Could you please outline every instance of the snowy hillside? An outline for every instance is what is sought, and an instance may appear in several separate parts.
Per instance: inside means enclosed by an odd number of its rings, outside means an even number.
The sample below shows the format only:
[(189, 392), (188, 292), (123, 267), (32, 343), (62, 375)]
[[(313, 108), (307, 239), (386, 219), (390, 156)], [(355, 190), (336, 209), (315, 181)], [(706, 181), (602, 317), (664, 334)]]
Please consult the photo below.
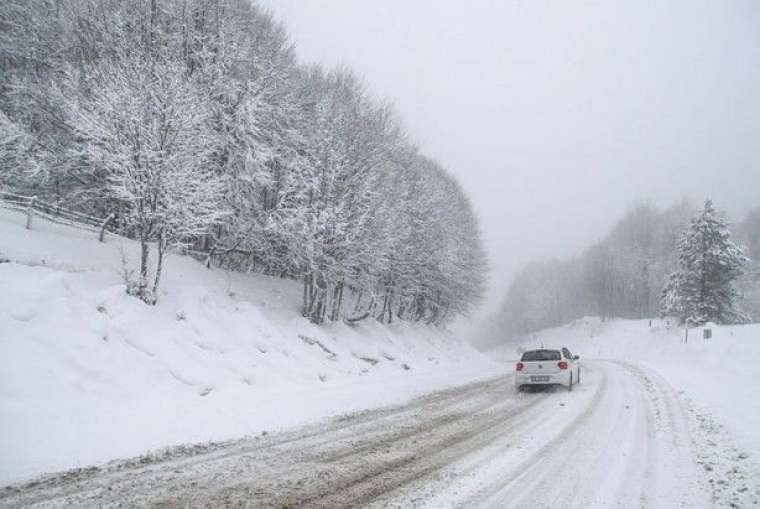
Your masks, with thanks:
[(189, 442), (224, 439), (286, 427), (350, 411), (401, 402), (430, 390), (504, 372), (503, 367), (442, 330), (398, 322), (386, 327), (367, 320), (352, 328), (342, 323), (316, 327), (299, 315), (300, 289), (295, 283), (256, 275), (229, 277), (223, 270), (209, 270), (193, 259), (173, 255), (167, 262), (159, 304), (153, 308), (125, 294), (120, 275), (122, 253), (129, 261), (138, 257), (137, 246), (112, 236), (102, 245), (92, 233), (35, 220), (34, 229), (26, 231), (24, 215), (0, 209), (0, 299), (0, 485), (43, 472), (81, 466), (142, 453), (149, 449)]
[(712, 442), (736, 443), (739, 450), (751, 452), (757, 462), (760, 458), (760, 401), (757, 396), (760, 391), (760, 324), (737, 326), (705, 326), (712, 330), (712, 339), (703, 339), (702, 328), (690, 329), (688, 342), (684, 343), (684, 329), (672, 327), (660, 320), (638, 320), (610, 320), (603, 322), (597, 318), (586, 317), (564, 326), (545, 330), (531, 335), (518, 348), (506, 347), (497, 350), (497, 359), (514, 360), (524, 348), (566, 346), (582, 359), (597, 358), (621, 360), (650, 368), (661, 376), (678, 391), (685, 404), (693, 410), (695, 428), (713, 433)]

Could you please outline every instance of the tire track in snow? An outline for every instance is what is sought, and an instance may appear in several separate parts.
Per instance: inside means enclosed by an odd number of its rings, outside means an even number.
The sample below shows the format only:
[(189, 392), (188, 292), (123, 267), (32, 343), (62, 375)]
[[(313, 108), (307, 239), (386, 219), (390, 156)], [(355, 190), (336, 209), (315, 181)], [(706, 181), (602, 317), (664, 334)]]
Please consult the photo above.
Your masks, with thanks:
[(545, 427), (522, 425), (511, 431), (518, 436), (511, 446), (483, 454), (463, 468), (452, 465), (449, 469), (465, 479), (461, 482), (451, 482), (449, 489), (431, 496), (410, 494), (405, 498), (432, 507), (577, 507), (638, 506), (655, 507), (702, 506), (708, 504), (705, 493), (698, 488), (699, 479), (694, 468), (694, 458), (681, 410), (671, 388), (660, 378), (651, 379), (639, 368), (613, 362), (596, 362), (591, 365), (595, 368), (584, 380), (586, 392), (591, 391), (590, 397), (576, 402), (575, 415), (558, 422), (556, 408), (537, 404), (538, 416), (547, 420)]
[(700, 488), (686, 414), (676, 392), (661, 377), (632, 364), (602, 361), (587, 364), (582, 383), (571, 393), (516, 394), (511, 375), (432, 394), (402, 406), (358, 413), (285, 433), (169, 452), (166, 457), (149, 457), (117, 463), (105, 467), (66, 473), (0, 491), (0, 505), (159, 506), (343, 507), (348, 505), (462, 507), (480, 506), (519, 507), (636, 505), (651, 507), (702, 506), (709, 503)]
[[(548, 455), (572, 438), (577, 429), (592, 417), (597, 406), (607, 391), (607, 377), (600, 377), (599, 383), (595, 385), (593, 397), (571, 421), (565, 424), (559, 433), (551, 433), (551, 439), (517, 464), (513, 466), (489, 485), (475, 493), (462, 505), (485, 506), (503, 506), (506, 500), (514, 500), (515, 487), (519, 486), (521, 490), (530, 485), (531, 492), (536, 492), (546, 485), (551, 483), (552, 479), (542, 475), (537, 475), (540, 471), (539, 459)], [(561, 465), (565, 465), (573, 459), (564, 457)], [(519, 433), (530, 433), (530, 430), (515, 430)], [(552, 503), (555, 503), (556, 496), (552, 496)], [(541, 496), (547, 496), (545, 488)], [(594, 378), (586, 376), (585, 381)], [(586, 374), (591, 370), (585, 369)], [(537, 420), (543, 417), (538, 415)], [(519, 450), (529, 449), (526, 447)]]
[(511, 380), (489, 395), (489, 400), (474, 407), (449, 409), (449, 413), (433, 418), (425, 411), (404, 423), (399, 429), (389, 429), (384, 425), (370, 432), (357, 443), (336, 443), (325, 449), (319, 448), (297, 451), (292, 454), (294, 461), (281, 471), (265, 473), (265, 479), (259, 478), (256, 483), (245, 481), (223, 489), (192, 493), (182, 498), (168, 500), (169, 505), (179, 505), (200, 500), (205, 505), (236, 505), (246, 503), (267, 507), (314, 506), (342, 506), (366, 503), (383, 494), (432, 473), (459, 457), (478, 447), (473, 441), (493, 440), (501, 434), (491, 432), (511, 416), (525, 411), (533, 402), (518, 403), (504, 395), (513, 394)]
[[(573, 507), (600, 507), (636, 505), (661, 507), (698, 506), (707, 501), (698, 494), (693, 452), (687, 445), (688, 430), (682, 426), (684, 419), (668, 396), (669, 386), (660, 379), (652, 380), (639, 369), (627, 364), (614, 362), (599, 362), (599, 366), (607, 386), (581, 420), (574, 422), (546, 448), (532, 458), (533, 465), (519, 478), (488, 500), (488, 505), (514, 507), (526, 504), (547, 508), (558, 504)], [(528, 476), (534, 479), (521, 485)]]
[(309, 465), (304, 459), (309, 453), (313, 458), (335, 446), (344, 449), (339, 453), (349, 458), (356, 441), (375, 439), (389, 441), (388, 433), (399, 433), (410, 426), (432, 421), (439, 425), (470, 412), (480, 412), (504, 401), (504, 387), (512, 388), (512, 375), (472, 383), (423, 396), (405, 405), (361, 412), (284, 433), (229, 442), (168, 449), (165, 454), (151, 455), (98, 467), (70, 471), (41, 478), (26, 484), (7, 487), (0, 492), (0, 505), (59, 503), (102, 505), (108, 501), (155, 500), (163, 493), (212, 491), (240, 481), (234, 477), (299, 471), (298, 462)]

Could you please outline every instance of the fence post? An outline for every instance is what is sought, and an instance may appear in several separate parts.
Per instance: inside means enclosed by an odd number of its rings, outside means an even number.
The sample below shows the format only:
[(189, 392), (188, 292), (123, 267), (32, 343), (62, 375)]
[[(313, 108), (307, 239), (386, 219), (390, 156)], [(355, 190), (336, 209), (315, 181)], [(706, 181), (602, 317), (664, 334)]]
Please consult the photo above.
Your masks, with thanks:
[(34, 208), (37, 197), (33, 196), (30, 200), (27, 209), (27, 214), (26, 229), (32, 230), (32, 220)]
[(112, 213), (107, 216), (107, 217), (102, 223), (100, 227), (99, 238), (99, 242), (104, 242), (104, 237), (107, 225), (114, 219), (115, 215), (116, 214)]

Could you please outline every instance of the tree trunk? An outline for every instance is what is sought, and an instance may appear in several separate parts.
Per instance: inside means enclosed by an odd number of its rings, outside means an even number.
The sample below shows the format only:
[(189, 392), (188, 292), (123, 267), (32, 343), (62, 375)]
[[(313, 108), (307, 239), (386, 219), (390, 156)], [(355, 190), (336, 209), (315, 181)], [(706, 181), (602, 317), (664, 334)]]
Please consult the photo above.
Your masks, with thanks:
[(308, 316), (310, 311), (310, 299), (309, 299), (311, 292), (311, 277), (310, 273), (303, 276), (303, 307), (302, 316)]
[(160, 279), (162, 274), (162, 268), (164, 255), (166, 246), (162, 236), (158, 239), (157, 250), (157, 263), (153, 287), (153, 294), (152, 299), (154, 300), (153, 304), (157, 298), (158, 288), (160, 283)]
[(355, 314), (359, 311), (363, 295), (363, 292), (360, 291), (360, 292), (354, 306), (353, 313)]
[(327, 311), (327, 291), (326, 289), (322, 291), (322, 293), (320, 301), (321, 301), (319, 321), (318, 323), (324, 323)]
[(140, 275), (140, 279), (139, 284), (141, 293), (144, 293), (144, 289), (148, 286), (147, 285), (149, 266), (149, 257), (150, 247), (149, 243), (146, 239), (142, 238), (141, 241), (141, 256)]
[(318, 298), (319, 296), (319, 290), (315, 283), (313, 275), (311, 279), (310, 291), (309, 314), (313, 317), (316, 309), (319, 304)]
[(331, 321), (336, 321), (339, 319), (342, 306), (343, 284), (342, 282), (336, 285), (333, 291), (331, 316), (330, 317)]
[(378, 315), (377, 320), (381, 322), (381, 323), (385, 323), (385, 316), (387, 311), (388, 305), (388, 295), (386, 294), (383, 299), (383, 306), (380, 314)]

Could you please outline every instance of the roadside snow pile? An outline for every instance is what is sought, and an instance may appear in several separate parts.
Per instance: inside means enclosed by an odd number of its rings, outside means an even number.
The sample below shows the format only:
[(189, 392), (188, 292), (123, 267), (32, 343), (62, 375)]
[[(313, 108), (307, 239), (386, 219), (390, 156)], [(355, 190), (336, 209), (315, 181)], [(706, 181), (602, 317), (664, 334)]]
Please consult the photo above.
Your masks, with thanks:
[(39, 221), (28, 232), (23, 214), (0, 210), (0, 259), (10, 260), (0, 264), (0, 485), (50, 471), (83, 466), (142, 453), (150, 449), (190, 442), (225, 439), (292, 426), (337, 414), (401, 402), (429, 391), (500, 373), (504, 368), (444, 331), (404, 323), (384, 326), (368, 321), (354, 327), (338, 325), (315, 326), (299, 316), (300, 286), (292, 282), (262, 276), (237, 274), (232, 279), (222, 270), (209, 270), (190, 258), (175, 256), (168, 260), (159, 304), (152, 308), (125, 294), (120, 277), (122, 255), (129, 260), (137, 260), (137, 245), (114, 238), (101, 245), (91, 233)]
[[(603, 321), (597, 318), (583, 318), (561, 327), (549, 329), (532, 334), (517, 348), (501, 348), (495, 357), (505, 360), (517, 358), (521, 349), (545, 347), (565, 346), (582, 358), (601, 358), (622, 360), (650, 367), (668, 381), (688, 403), (694, 406), (699, 419), (716, 431), (724, 426), (742, 449), (752, 451), (755, 460), (760, 459), (760, 346), (760, 324), (736, 326), (718, 326), (710, 324), (704, 327), (689, 329), (688, 343), (684, 341), (684, 329), (675, 327), (661, 320), (637, 320), (618, 319)], [(712, 329), (711, 339), (703, 339), (703, 328)], [(717, 434), (712, 441), (721, 440)]]

